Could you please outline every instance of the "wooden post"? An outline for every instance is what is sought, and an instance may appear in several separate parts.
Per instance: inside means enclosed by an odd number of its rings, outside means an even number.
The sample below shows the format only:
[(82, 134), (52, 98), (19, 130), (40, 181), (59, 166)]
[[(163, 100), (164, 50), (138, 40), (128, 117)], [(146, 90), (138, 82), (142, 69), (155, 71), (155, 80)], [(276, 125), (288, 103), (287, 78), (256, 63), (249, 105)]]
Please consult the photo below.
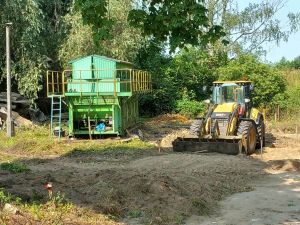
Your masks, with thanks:
[(278, 122), (279, 120), (280, 122), (280, 108), (278, 104), (277, 109)]

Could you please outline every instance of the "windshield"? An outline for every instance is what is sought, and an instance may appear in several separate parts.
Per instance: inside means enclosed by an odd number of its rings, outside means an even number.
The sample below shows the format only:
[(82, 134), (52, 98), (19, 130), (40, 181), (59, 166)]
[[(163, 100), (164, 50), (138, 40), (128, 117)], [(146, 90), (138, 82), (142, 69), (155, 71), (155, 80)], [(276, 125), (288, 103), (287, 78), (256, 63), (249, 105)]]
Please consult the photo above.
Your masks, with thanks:
[(244, 103), (244, 94), (243, 87), (241, 87), (236, 84), (224, 84), (220, 86), (215, 86), (213, 92), (213, 101), (215, 104), (226, 103), (238, 102), (239, 103)]

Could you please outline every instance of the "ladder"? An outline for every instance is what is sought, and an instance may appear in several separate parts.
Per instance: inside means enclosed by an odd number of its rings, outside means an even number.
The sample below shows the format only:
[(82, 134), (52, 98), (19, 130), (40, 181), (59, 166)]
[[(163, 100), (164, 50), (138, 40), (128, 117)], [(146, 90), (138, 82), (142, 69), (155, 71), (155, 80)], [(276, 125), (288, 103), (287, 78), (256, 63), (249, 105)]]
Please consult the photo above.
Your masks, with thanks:
[(61, 124), (61, 120), (62, 114), (61, 116), (62, 106), (62, 96), (60, 95), (52, 95), (51, 98), (51, 136), (54, 136), (54, 132), (58, 130), (58, 137), (61, 138), (62, 134), (61, 135), (62, 128)]

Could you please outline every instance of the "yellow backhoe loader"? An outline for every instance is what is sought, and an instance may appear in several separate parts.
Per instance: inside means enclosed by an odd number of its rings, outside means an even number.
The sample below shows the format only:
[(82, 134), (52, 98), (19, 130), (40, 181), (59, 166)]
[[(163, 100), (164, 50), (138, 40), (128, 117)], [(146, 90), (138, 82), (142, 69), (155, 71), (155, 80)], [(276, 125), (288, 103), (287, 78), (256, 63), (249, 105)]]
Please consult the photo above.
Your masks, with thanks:
[(265, 145), (265, 127), (263, 114), (256, 108), (252, 107), (251, 94), (253, 90), (253, 84), (249, 81), (217, 81), (213, 83), (213, 90), (212, 99), (204, 101), (210, 105), (205, 118), (197, 118), (192, 124), (190, 128), (190, 136), (186, 137), (180, 137), (173, 141), (173, 150), (177, 152), (189, 151), (206, 152), (216, 152), (234, 155), (243, 153), (249, 155), (254, 153), (257, 148)]

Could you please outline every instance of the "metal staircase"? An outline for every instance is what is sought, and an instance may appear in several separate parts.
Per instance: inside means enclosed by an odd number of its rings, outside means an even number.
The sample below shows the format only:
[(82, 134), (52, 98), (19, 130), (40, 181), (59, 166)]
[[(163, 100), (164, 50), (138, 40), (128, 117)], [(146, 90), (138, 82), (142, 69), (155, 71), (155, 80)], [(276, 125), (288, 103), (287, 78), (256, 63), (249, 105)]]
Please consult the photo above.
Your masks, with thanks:
[(62, 134), (62, 113), (61, 114), (62, 108), (62, 96), (60, 95), (53, 95), (49, 98), (51, 98), (51, 135), (54, 136), (55, 132), (58, 132), (58, 138), (61, 138)]

